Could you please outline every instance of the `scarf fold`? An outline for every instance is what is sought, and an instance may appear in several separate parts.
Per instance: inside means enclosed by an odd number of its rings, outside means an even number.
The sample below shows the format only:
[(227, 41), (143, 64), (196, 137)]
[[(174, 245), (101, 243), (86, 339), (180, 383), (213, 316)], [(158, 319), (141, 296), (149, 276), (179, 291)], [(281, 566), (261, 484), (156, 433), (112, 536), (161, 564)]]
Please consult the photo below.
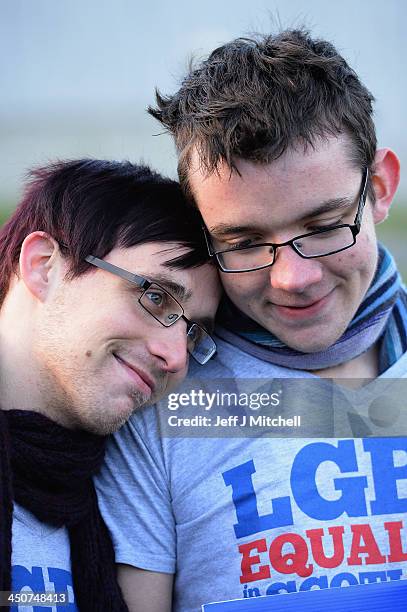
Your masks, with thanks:
[(103, 460), (106, 438), (82, 431), (68, 430), (38, 413), (18, 410), (0, 411), (0, 590), (11, 591), (11, 549), (13, 500), (34, 514), (39, 521), (59, 527), (66, 527), (69, 535), (73, 584), (76, 604), (80, 612), (124, 612), (128, 611), (116, 579), (114, 551), (110, 536), (99, 510), (92, 477), (98, 470)]
[[(302, 370), (314, 370), (328, 368), (351, 360), (364, 353), (380, 339), (379, 368), (381, 373), (395, 363), (407, 349), (407, 295), (393, 258), (385, 246), (379, 245), (378, 265), (372, 282), (362, 302), (344, 334), (332, 345), (324, 350), (311, 353), (304, 353), (289, 347), (282, 342), (273, 334), (243, 313), (226, 297), (222, 302), (217, 317), (218, 325), (216, 332), (219, 337), (240, 347), (248, 353), (258, 357), (260, 352), (262, 359), (283, 367)], [(268, 350), (259, 351), (260, 347)]]

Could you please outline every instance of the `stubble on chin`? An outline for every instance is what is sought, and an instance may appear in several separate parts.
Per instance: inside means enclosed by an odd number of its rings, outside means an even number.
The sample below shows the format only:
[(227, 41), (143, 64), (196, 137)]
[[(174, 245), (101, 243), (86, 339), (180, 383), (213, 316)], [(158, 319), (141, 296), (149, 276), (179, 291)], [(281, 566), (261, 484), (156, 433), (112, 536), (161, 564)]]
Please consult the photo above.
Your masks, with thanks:
[(108, 411), (101, 409), (93, 409), (93, 415), (88, 413), (86, 423), (82, 422), (82, 427), (88, 431), (97, 435), (111, 435), (123, 426), (131, 417), (135, 412), (141, 409), (145, 406), (152, 403), (146, 395), (137, 390), (131, 391), (132, 406), (127, 413), (119, 410), (115, 411), (114, 406)]

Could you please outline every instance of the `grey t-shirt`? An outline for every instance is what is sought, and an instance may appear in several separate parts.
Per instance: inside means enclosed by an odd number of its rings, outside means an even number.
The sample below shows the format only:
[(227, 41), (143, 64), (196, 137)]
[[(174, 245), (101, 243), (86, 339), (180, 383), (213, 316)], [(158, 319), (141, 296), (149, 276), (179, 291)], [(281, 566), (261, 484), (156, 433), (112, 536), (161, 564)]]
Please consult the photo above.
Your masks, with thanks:
[[(190, 437), (168, 438), (160, 436), (159, 419), (168, 406), (164, 403), (139, 412), (111, 439), (104, 467), (96, 482), (101, 511), (112, 533), (117, 562), (157, 572), (176, 573), (173, 612), (198, 612), (205, 603), (312, 589), (400, 579), (407, 576), (407, 438), (338, 439), (334, 438), (194, 438)], [(298, 377), (313, 379), (312, 375), (277, 367), (220, 340), (218, 357), (201, 370), (193, 369), (191, 376), (212, 379), (244, 376), (268, 379)], [(407, 354), (380, 378), (405, 378), (407, 371)]]
[(68, 592), (69, 605), (59, 606), (11, 606), (11, 612), (55, 612), (60, 609), (66, 612), (78, 612), (74, 599), (71, 570), (70, 549), (68, 536), (66, 528), (58, 528), (40, 522), (31, 512), (15, 504), (12, 527), (12, 590), (16, 592), (23, 590), (39, 593), (48, 592)]

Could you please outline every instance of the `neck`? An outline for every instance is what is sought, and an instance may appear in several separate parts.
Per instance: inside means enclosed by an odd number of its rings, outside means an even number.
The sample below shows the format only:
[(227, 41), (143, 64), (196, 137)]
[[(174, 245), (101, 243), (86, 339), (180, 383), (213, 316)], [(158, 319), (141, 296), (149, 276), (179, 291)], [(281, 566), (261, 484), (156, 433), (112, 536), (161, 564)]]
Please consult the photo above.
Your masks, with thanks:
[(35, 331), (35, 320), (29, 301), (23, 299), (24, 287), (14, 279), (11, 283), (10, 288), (1, 306), (0, 315), (0, 406), (2, 410), (27, 410), (41, 413), (52, 418), (45, 409), (44, 396), (40, 386), (40, 377), (37, 370), (37, 362), (33, 350), (36, 344)]
[(64, 412), (57, 409), (58, 403), (50, 395), (51, 386), (44, 385), (44, 374), (37, 371), (35, 359), (30, 357), (28, 350), (25, 355), (23, 350), (19, 349), (26, 346), (19, 339), (13, 344), (6, 341), (4, 337), (0, 343), (0, 408), (5, 411), (14, 410), (22, 410), (36, 412), (51, 419), (58, 424), (67, 427), (73, 426), (63, 419)]
[(361, 355), (342, 364), (319, 370), (314, 370), (312, 373), (323, 378), (330, 378), (341, 379), (340, 383), (344, 386), (354, 388), (361, 387), (372, 379), (378, 378), (379, 372), (379, 356), (378, 343), (375, 343), (370, 349)]
[(23, 283), (19, 283), (14, 279), (4, 301), (1, 305), (0, 314), (0, 409), (5, 410), (20, 410), (36, 412), (67, 428), (73, 428), (74, 424), (68, 420), (67, 411), (61, 408), (61, 395), (56, 393), (57, 386), (50, 370), (42, 360), (39, 344), (40, 336), (36, 322), (36, 311), (29, 299)]

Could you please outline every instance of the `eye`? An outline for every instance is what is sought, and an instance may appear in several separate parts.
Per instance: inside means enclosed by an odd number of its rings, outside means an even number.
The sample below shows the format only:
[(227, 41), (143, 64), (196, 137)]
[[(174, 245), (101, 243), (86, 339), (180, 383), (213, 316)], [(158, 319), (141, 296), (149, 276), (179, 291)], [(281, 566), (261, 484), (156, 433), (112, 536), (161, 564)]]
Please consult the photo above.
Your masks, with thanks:
[(242, 240), (232, 245), (234, 249), (235, 248), (244, 248), (249, 246), (253, 244), (254, 241), (251, 239), (244, 239), (246, 240)]
[(327, 223), (322, 225), (318, 225), (312, 226), (307, 228), (307, 231), (311, 232), (324, 230), (334, 228), (339, 225), (344, 221), (341, 217), (333, 222)]
[(161, 307), (164, 305), (165, 301), (165, 294), (161, 292), (157, 291), (147, 291), (145, 295), (148, 300), (156, 307)]
[(237, 242), (227, 244), (228, 250), (240, 249), (249, 247), (255, 245), (255, 239), (249, 238), (245, 238), (247, 239), (242, 239)]

